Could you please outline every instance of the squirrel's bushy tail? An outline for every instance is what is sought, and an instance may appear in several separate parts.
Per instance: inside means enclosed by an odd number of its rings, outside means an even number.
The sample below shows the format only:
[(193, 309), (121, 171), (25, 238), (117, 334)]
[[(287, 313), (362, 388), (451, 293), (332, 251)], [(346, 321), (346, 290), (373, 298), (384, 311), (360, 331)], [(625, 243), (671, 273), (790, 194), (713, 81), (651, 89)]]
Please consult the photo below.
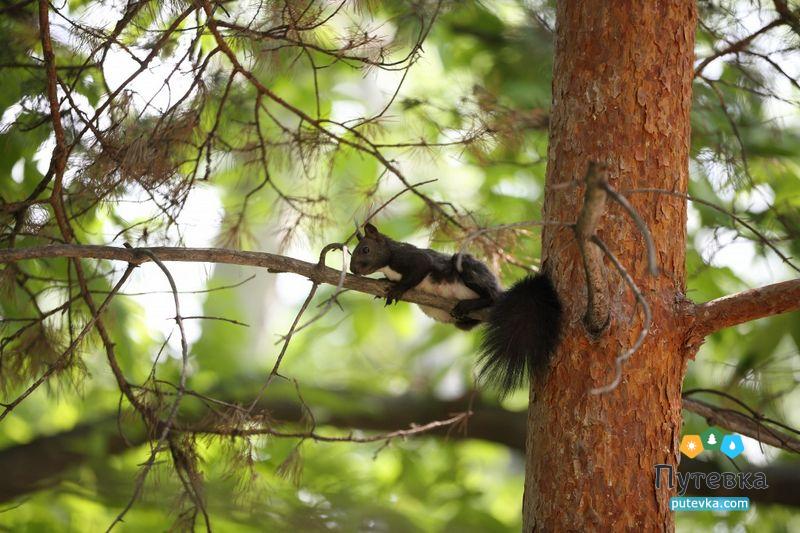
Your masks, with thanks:
[(542, 273), (526, 277), (515, 284), (493, 305), (483, 336), (479, 361), (481, 365), (480, 376), (481, 380), (500, 389), (501, 397), (527, 382), (525, 378), (535, 371), (546, 367), (559, 339), (561, 324), (561, 305), (552, 283), (546, 275)]

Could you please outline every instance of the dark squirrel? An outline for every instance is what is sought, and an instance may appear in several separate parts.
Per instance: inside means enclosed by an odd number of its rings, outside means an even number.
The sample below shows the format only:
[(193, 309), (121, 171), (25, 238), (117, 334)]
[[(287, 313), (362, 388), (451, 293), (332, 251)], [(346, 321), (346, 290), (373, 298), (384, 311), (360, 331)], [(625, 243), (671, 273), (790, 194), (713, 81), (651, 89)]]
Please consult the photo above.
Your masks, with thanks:
[(423, 312), (437, 321), (451, 323), (464, 330), (472, 329), (481, 322), (468, 316), (473, 311), (487, 307), (491, 308), (481, 344), (479, 360), (481, 367), (479, 375), (481, 380), (499, 388), (501, 395), (505, 395), (524, 384), (526, 377), (532, 373), (546, 368), (559, 340), (561, 317), (561, 305), (551, 281), (545, 274), (528, 275), (504, 292), (497, 278), (484, 263), (467, 254), (445, 254), (429, 249), (421, 249), (407, 243), (398, 242), (379, 232), (374, 225), (366, 223), (363, 234), (357, 229), (358, 244), (350, 259), (350, 271), (361, 276), (380, 271), (394, 283), (387, 292), (386, 305), (397, 302), (408, 289), (415, 288), (444, 297), (458, 299), (458, 303), (450, 313), (436, 308), (420, 306)]

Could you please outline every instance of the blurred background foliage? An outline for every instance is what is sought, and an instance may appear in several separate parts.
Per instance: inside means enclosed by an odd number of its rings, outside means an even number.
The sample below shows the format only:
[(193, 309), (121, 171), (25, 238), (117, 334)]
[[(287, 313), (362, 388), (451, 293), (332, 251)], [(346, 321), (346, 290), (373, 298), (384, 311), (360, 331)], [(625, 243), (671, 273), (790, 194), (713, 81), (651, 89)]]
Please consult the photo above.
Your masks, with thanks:
[[(332, 59), (322, 52), (259, 48), (261, 41), (233, 41), (264, 85), (307, 113), (342, 123), (380, 112), (405, 76), (397, 97), (382, 118), (367, 128), (374, 141), (386, 145), (385, 154), (414, 182), (436, 179), (420, 188), (428, 197), (457, 206), (462, 219), (490, 225), (541, 219), (553, 50), (554, 7), (549, 1), (470, 2), (357, 2), (315, 33), (320, 43), (332, 42), (350, 26), (378, 28), (402, 59), (436, 12), (438, 16), (410, 70), (390, 71)], [(219, 145), (245, 146), (259, 143), (252, 127), (255, 91), (240, 78), (229, 84), (230, 64), (218, 55), (204, 75), (202, 85), (160, 131), (155, 125), (176, 99), (159, 90), (196, 23), (191, 16), (182, 23), (188, 30), (164, 48), (139, 84), (118, 97), (116, 136), (106, 142), (137, 146), (136, 155), (109, 163), (109, 147), (79, 146), (67, 187), (79, 241), (98, 244), (225, 246), (271, 251), (312, 260), (324, 244), (346, 238), (353, 223), (404, 188), (372, 156), (318, 142), (305, 153), (293, 144), (271, 146), (267, 163), (244, 150), (222, 149), (197, 163), (194, 150), (213, 128)], [(208, 510), (216, 531), (519, 531), (525, 458), (520, 451), (525, 422), (473, 440), (468, 427), (384, 444), (327, 443), (287, 438), (205, 438), (197, 440)], [(350, 427), (386, 431), (468, 408), (477, 336), (432, 322), (407, 303), (388, 308), (362, 294), (344, 293), (332, 311), (293, 338), (280, 372), (294, 383), (276, 383), (264, 401), (290, 427), (306, 428), (308, 415), (297, 405), (298, 388), (324, 434), (347, 435)], [(130, 498), (139, 468), (148, 453), (138, 423), (127, 411), (96, 338), (84, 343), (77, 362), (27, 399), (1, 423), (0, 462), (24, 471), (52, 468), (39, 485), (17, 492), (5, 474), (0, 528), (12, 531), (92, 531), (106, 528)], [(797, 105), (798, 35), (781, 29), (753, 49), (784, 66), (785, 76), (756, 56), (728, 56), (709, 65), (695, 82), (690, 194), (734, 212), (770, 238), (787, 257), (800, 254), (800, 150)], [(238, 267), (174, 264), (185, 315), (228, 317), (249, 326), (214, 320), (191, 320), (191, 389), (228, 401), (251, 402), (276, 359), (280, 334), (286, 332), (311, 283), (292, 275)], [(792, 313), (725, 330), (708, 339), (689, 369), (684, 389), (718, 388), (792, 427), (800, 427), (800, 315)], [(24, 199), (43, 178), (54, 143), (43, 98), (45, 82), (34, 3), (1, 3), (0, 188), (3, 203)], [(698, 302), (797, 275), (760, 239), (725, 214), (699, 204), (689, 204), (688, 296)], [(106, 315), (124, 372), (132, 383), (144, 382), (155, 365), (159, 379), (176, 380), (181, 356), (168, 286), (154, 265), (140, 266)], [(3, 398), (12, 399), (65, 345), (67, 322), (86, 320), (78, 307), (66, 317), (60, 312), (3, 345)], [(455, 251), (460, 237), (414, 194), (404, 193), (377, 216), (378, 227), (396, 239)], [(179, 520), (187, 504), (165, 456), (119, 530), (162, 530)], [(700, 2), (699, 58), (775, 16), (770, 9), (752, 2)], [(678, 530), (800, 531), (797, 508), (757, 503), (748, 514), (686, 513), (678, 516)], [(91, 110), (136, 67), (118, 45), (104, 68), (62, 74), (85, 109)], [(70, 274), (63, 259), (25, 262), (25, 285), (48, 310), (65, 301)], [(140, 12), (118, 40), (141, 55), (186, 4), (174, 2)], [(68, 1), (62, 12), (110, 31), (124, 6), (116, 2)], [(20, 326), (12, 319), (34, 315), (30, 301), (6, 274), (0, 309), (6, 339)], [(66, 18), (51, 17), (59, 65), (79, 65), (85, 57)], [(535, 266), (539, 255), (537, 231), (497, 236), (520, 264)], [(14, 246), (50, 243), (46, 209), (33, 206)], [(799, 457), (751, 442), (740, 464), (800, 466)], [(94, 291), (107, 291), (119, 274), (119, 264), (85, 260)], [(471, 249), (499, 270), (507, 284), (525, 273), (495, 249)], [(482, 393), (481, 404), (523, 416), (527, 399), (522, 391), (499, 405), (490, 392)], [(187, 397), (181, 415), (202, 417), (203, 402)], [(265, 138), (280, 138), (277, 124), (259, 111)], [(706, 421), (687, 414), (683, 433), (703, 432)], [(204, 34), (199, 48), (207, 54), (215, 44)], [(278, 119), (293, 120), (284, 110), (268, 106)], [(185, 87), (190, 76), (183, 72), (171, 81)], [(327, 264), (339, 268), (342, 258), (331, 252)], [(112, 165), (119, 182), (104, 182)], [(322, 287), (315, 305), (333, 292)], [(319, 135), (301, 127), (298, 135)]]

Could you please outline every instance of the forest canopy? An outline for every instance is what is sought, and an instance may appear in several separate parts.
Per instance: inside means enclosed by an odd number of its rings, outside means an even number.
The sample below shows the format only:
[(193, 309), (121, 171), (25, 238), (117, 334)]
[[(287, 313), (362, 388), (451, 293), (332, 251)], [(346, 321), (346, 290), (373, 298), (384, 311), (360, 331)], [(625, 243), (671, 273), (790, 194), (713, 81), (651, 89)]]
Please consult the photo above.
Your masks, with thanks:
[[(11, 531), (139, 530), (171, 527), (238, 531), (328, 530), (519, 531), (524, 480), (527, 390), (502, 399), (475, 379), (478, 334), (435, 323), (408, 302), (386, 307), (375, 298), (383, 285), (345, 285), (344, 276), (357, 225), (369, 220), (394, 239), (453, 253), (466, 251), (486, 262), (507, 285), (541, 267), (540, 229), (571, 224), (574, 218), (547, 221), (543, 216), (553, 84), (556, 3), (536, 0), (478, 0), (200, 2), (3, 0), (0, 4), (0, 222), (0, 254), (22, 254), (0, 266), (0, 496), (0, 524)], [(686, 246), (687, 298), (702, 302), (799, 276), (800, 265), (800, 6), (796, 2), (704, 1), (699, 0), (692, 101)], [(783, 472), (775, 486), (800, 487), (800, 315), (795, 311), (724, 329), (705, 338), (683, 380), (684, 433), (699, 433), (734, 410), (745, 419), (745, 454), (734, 463), (718, 461), (714, 468)], [(752, 497), (750, 513), (683, 513), (678, 528), (787, 530), (800, 527), (798, 494), (777, 490)], [(113, 251), (51, 255), (42, 246), (105, 245)], [(213, 257), (164, 249), (222, 249)], [(765, 445), (752, 437), (774, 429), (776, 437)], [(266, 252), (270, 257), (237, 255), (239, 251)], [(648, 194), (645, 190), (620, 190), (622, 196)], [(316, 264), (332, 268), (323, 280)]]

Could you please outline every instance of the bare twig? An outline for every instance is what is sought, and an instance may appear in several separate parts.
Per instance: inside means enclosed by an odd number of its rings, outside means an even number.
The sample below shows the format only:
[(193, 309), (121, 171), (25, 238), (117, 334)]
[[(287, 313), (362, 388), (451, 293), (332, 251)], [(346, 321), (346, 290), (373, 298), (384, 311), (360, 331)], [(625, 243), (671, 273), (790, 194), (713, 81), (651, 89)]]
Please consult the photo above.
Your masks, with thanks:
[[(699, 415), (706, 419), (710, 425), (718, 426), (753, 438), (760, 442), (795, 453), (800, 453), (800, 439), (769, 427), (768, 423), (775, 424), (798, 435), (800, 432), (778, 422), (765, 417), (736, 398), (728, 394), (710, 389), (694, 389), (683, 392), (683, 408)], [(708, 393), (726, 397), (746, 410), (749, 414), (716, 406), (688, 397), (699, 393)]]
[(595, 395), (610, 392), (617, 388), (621, 381), (623, 364), (641, 347), (648, 333), (652, 320), (652, 315), (650, 307), (640, 290), (630, 275), (622, 265), (618, 259), (602, 240), (594, 234), (592, 240), (612, 262), (623, 279), (634, 294), (637, 302), (641, 306), (644, 313), (644, 318), (640, 332), (636, 340), (633, 345), (616, 357), (615, 362), (615, 370), (614, 379), (608, 384), (598, 388), (591, 389), (590, 393)]
[[(210, 287), (206, 289), (186, 290), (179, 291), (179, 294), (204, 294), (237, 288), (253, 280), (257, 276), (254, 274), (238, 282), (214, 287)], [(158, 294), (173, 294), (171, 290), (165, 290), (161, 291), (122, 292), (117, 293), (120, 296), (125, 296), (129, 297), (153, 295)], [(93, 289), (92, 294), (107, 294), (108, 291), (94, 290)], [(197, 317), (184, 317), (184, 319), (193, 318), (199, 318)]]
[(334, 304), (339, 302), (337, 300), (338, 295), (342, 293), (347, 273), (346, 259), (349, 252), (346, 245), (339, 243), (333, 243), (325, 246), (320, 254), (319, 265), (324, 265), (325, 257), (328, 251), (335, 249), (341, 250), (342, 260), (340, 275), (339, 280), (332, 295), (327, 299), (319, 312), (310, 319), (295, 329), (294, 333), (301, 331), (327, 314)]
[[(421, 186), (435, 182), (437, 179), (430, 179), (406, 186), (395, 194), (375, 209), (370, 212), (364, 220), (362, 224), (369, 222), (381, 211), (404, 193)], [(356, 236), (356, 232), (352, 232), (345, 241), (345, 243), (350, 242), (351, 239)]]
[(181, 366), (178, 385), (174, 400), (165, 420), (161, 425), (161, 430), (158, 440), (151, 450), (150, 456), (144, 464), (137, 479), (132, 496), (126, 505), (107, 528), (107, 532), (112, 530), (116, 524), (120, 523), (141, 494), (148, 474), (154, 465), (158, 454), (167, 449), (167, 443), (177, 415), (179, 406), (185, 392), (188, 368), (188, 343), (180, 310), (180, 301), (176, 284), (172, 275), (164, 264), (151, 249), (143, 248), (137, 248), (135, 252), (146, 256), (156, 264), (166, 277), (172, 290), (175, 309), (175, 321), (179, 329), (181, 340)]
[(658, 269), (655, 245), (648, 226), (630, 202), (622, 195), (617, 192), (608, 182), (604, 180), (601, 185), (608, 195), (616, 202), (621, 205), (635, 223), (645, 242), (647, 251), (648, 267), (649, 273), (653, 276), (658, 276)]
[(443, 420), (439, 420), (420, 425), (413, 425), (409, 428), (380, 434), (365, 436), (357, 436), (352, 433), (341, 436), (333, 436), (320, 434), (314, 431), (294, 432), (282, 431), (269, 427), (241, 428), (228, 429), (210, 426), (193, 426), (182, 429), (194, 433), (201, 433), (219, 435), (238, 436), (268, 435), (277, 437), (290, 438), (309, 439), (320, 442), (336, 442), (369, 443), (392, 440), (398, 438), (405, 438), (425, 433), (462, 422), (472, 414), (471, 412), (463, 412)]
[(759, 36), (776, 27), (786, 24), (786, 21), (781, 17), (769, 23), (755, 32), (740, 40), (730, 44), (726, 47), (720, 50), (716, 51), (711, 55), (705, 58), (699, 63), (694, 72), (695, 77), (701, 76), (704, 69), (713, 61), (723, 56), (733, 53), (737, 53), (747, 48), (750, 43)]
[(198, 315), (193, 316), (184, 316), (182, 320), (210, 320), (227, 322), (236, 325), (247, 327), (249, 327), (249, 324), (233, 319), (228, 318), (224, 317), (212, 316)]
[(325, 246), (321, 251), (317, 265), (318, 268), (323, 267), (327, 253), (331, 250), (339, 248), (342, 252), (342, 268), (337, 286), (334, 293), (320, 312), (301, 326), (297, 327), (300, 319), (307, 309), (315, 294), (319, 286), (319, 282), (314, 282), (308, 294), (296, 316), (287, 334), (282, 337), (283, 345), (271, 371), (267, 377), (265, 382), (251, 403), (247, 411), (251, 411), (262, 398), (267, 388), (273, 379), (278, 373), (279, 369), (293, 335), (317, 320), (326, 314), (336, 300), (336, 296), (341, 292), (346, 278), (346, 266), (345, 266), (347, 247), (340, 243), (333, 243)]
[(666, 189), (652, 188), (637, 188), (621, 191), (625, 194), (652, 193), (666, 195), (684, 199), (710, 208), (729, 217), (735, 222), (741, 225), (754, 234), (761, 243), (769, 248), (787, 265), (795, 271), (800, 272), (800, 267), (793, 263), (790, 258), (783, 253), (769, 238), (741, 217), (730, 211), (709, 201), (695, 197), (686, 193)]

